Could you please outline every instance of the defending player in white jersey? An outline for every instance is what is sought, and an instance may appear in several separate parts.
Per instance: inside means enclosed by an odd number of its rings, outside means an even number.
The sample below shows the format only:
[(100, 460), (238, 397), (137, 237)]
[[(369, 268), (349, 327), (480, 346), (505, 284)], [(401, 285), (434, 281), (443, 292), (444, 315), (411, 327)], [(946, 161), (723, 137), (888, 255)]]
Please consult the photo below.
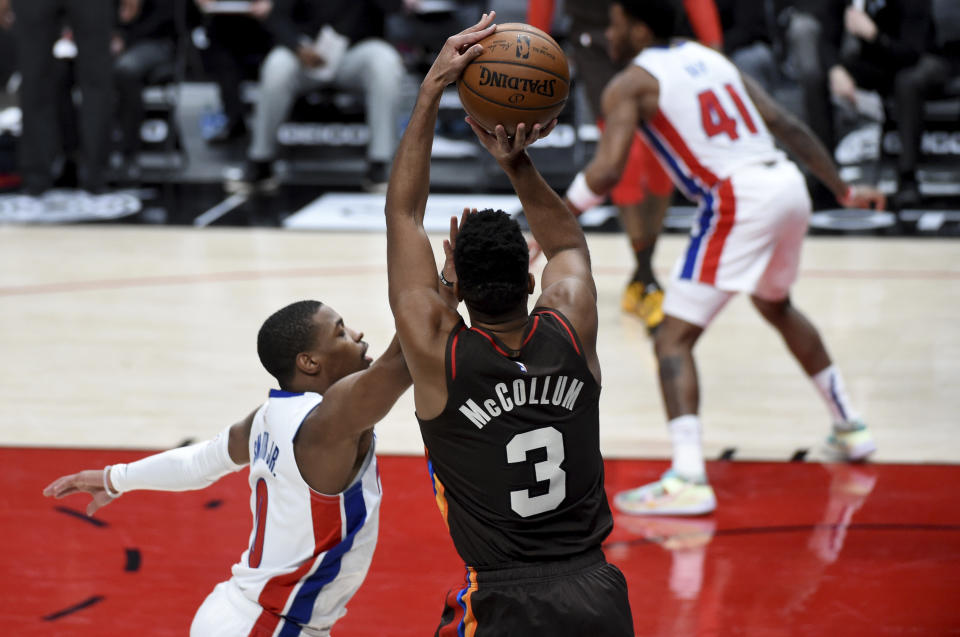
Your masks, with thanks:
[(707, 481), (700, 440), (699, 389), (692, 349), (705, 328), (736, 292), (748, 293), (761, 315), (783, 336), (785, 343), (824, 398), (834, 424), (828, 443), (846, 459), (859, 460), (875, 450), (874, 440), (847, 398), (839, 370), (834, 366), (814, 325), (790, 302), (790, 288), (797, 275), (801, 246), (812, 208), (801, 171), (774, 146), (774, 136), (834, 193), (841, 204), (848, 207), (883, 207), (883, 196), (871, 187), (847, 185), (839, 176), (828, 152), (801, 122), (785, 111), (722, 55), (691, 41), (671, 40), (675, 18), (672, 0), (616, 0), (611, 6), (607, 37), (611, 58), (633, 62), (607, 85), (602, 99), (606, 125), (593, 160), (575, 179), (567, 193), (568, 206), (580, 212), (600, 203), (621, 173), (634, 132), (639, 127), (645, 139), (680, 189), (700, 205), (688, 247), (677, 262), (664, 302), (665, 317), (655, 339), (661, 385), (673, 447), (673, 467), (657, 482), (617, 494), (615, 504), (622, 511), (635, 514), (694, 515), (713, 511), (716, 496)]
[(266, 403), (210, 441), (157, 454), (132, 463), (85, 471), (59, 478), (44, 489), (44, 495), (58, 497), (86, 491), (94, 497), (87, 508), (88, 516), (123, 493), (137, 489), (180, 491), (205, 488), (225, 475), (249, 464), (253, 525), (248, 546), (232, 569), (232, 578), (215, 586), (195, 615), (191, 628), (192, 637), (327, 636), (335, 621), (346, 612), (345, 606), (366, 576), (376, 545), (381, 494), (375, 452), (374, 424), (382, 418), (411, 383), (396, 337), (378, 360), (372, 363), (362, 333), (349, 328), (332, 308), (316, 301), (300, 301), (282, 308), (265, 321), (258, 332), (257, 349), (262, 364), (279, 382), (280, 390), (271, 390)]

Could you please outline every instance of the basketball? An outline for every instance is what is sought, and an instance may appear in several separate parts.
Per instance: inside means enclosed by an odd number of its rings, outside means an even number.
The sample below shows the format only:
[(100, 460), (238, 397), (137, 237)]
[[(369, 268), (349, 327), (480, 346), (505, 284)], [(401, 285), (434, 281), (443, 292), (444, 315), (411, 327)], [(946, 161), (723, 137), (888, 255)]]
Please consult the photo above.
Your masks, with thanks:
[(557, 117), (565, 105), (569, 91), (569, 70), (565, 54), (550, 35), (532, 26), (521, 23), (505, 23), (497, 26), (496, 32), (480, 41), (484, 51), (466, 67), (458, 83), (459, 98), (466, 113), (485, 129), (492, 132), (498, 124), (503, 124), (508, 135), (512, 136), (518, 124), (525, 123), (530, 128), (537, 123), (545, 125)]

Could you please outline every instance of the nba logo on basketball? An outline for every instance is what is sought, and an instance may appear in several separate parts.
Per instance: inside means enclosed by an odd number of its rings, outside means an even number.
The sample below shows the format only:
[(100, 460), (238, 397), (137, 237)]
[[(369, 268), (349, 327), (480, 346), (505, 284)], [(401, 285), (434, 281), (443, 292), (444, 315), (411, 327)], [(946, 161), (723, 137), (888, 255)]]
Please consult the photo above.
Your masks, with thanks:
[(517, 38), (516, 55), (517, 59), (528, 59), (530, 54), (530, 39), (528, 35), (522, 34), (518, 34)]
[(473, 120), (486, 131), (494, 131), (498, 124), (503, 125), (508, 136), (513, 135), (518, 125), (523, 122), (528, 128), (538, 124), (546, 126), (559, 115), (565, 104), (569, 93), (569, 70), (564, 52), (547, 33), (525, 24), (517, 23), (497, 24), (497, 30), (479, 43), (483, 48), (482, 53), (466, 66), (458, 82), (458, 96), (463, 107)]

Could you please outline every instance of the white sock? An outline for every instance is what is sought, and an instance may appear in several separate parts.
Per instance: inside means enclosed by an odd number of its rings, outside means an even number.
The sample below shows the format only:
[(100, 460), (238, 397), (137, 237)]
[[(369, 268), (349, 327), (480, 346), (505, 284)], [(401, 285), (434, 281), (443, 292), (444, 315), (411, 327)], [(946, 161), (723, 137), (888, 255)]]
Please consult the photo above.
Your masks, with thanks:
[(827, 406), (835, 426), (842, 426), (853, 421), (859, 420), (859, 414), (851, 405), (841, 373), (833, 364), (810, 378), (813, 382)]
[(694, 414), (678, 417), (668, 422), (668, 428), (671, 434), (673, 454), (672, 469), (685, 478), (697, 481), (706, 481), (705, 465), (701, 445), (701, 433), (702, 427), (699, 417)]

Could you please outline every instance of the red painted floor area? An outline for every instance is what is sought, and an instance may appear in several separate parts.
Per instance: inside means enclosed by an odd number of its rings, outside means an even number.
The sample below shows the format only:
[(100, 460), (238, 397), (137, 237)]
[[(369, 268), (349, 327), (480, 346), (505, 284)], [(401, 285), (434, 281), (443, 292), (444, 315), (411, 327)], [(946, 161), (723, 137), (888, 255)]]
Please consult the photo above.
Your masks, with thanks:
[[(606, 552), (628, 577), (637, 635), (960, 635), (960, 509), (954, 486), (960, 478), (959, 466), (870, 465), (858, 466), (781, 463), (719, 462), (709, 468), (720, 503), (718, 514), (694, 519), (645, 519), (618, 515)], [(19, 636), (186, 635), (194, 611), (217, 582), (225, 579), (248, 539), (250, 520), (245, 473), (230, 476), (205, 491), (179, 494), (133, 493), (103, 509), (93, 524), (80, 514), (87, 502), (80, 495), (55, 502), (40, 495), (43, 486), (63, 473), (141, 457), (143, 452), (2, 448), (0, 452), (0, 525), (6, 557), (0, 562), (0, 633)], [(419, 637), (433, 634), (447, 588), (461, 584), (463, 572), (434, 504), (422, 458), (383, 457), (381, 463), (384, 490), (380, 541), (369, 577), (333, 633), (339, 637)], [(661, 461), (608, 461), (608, 494), (656, 478), (666, 465)]]

